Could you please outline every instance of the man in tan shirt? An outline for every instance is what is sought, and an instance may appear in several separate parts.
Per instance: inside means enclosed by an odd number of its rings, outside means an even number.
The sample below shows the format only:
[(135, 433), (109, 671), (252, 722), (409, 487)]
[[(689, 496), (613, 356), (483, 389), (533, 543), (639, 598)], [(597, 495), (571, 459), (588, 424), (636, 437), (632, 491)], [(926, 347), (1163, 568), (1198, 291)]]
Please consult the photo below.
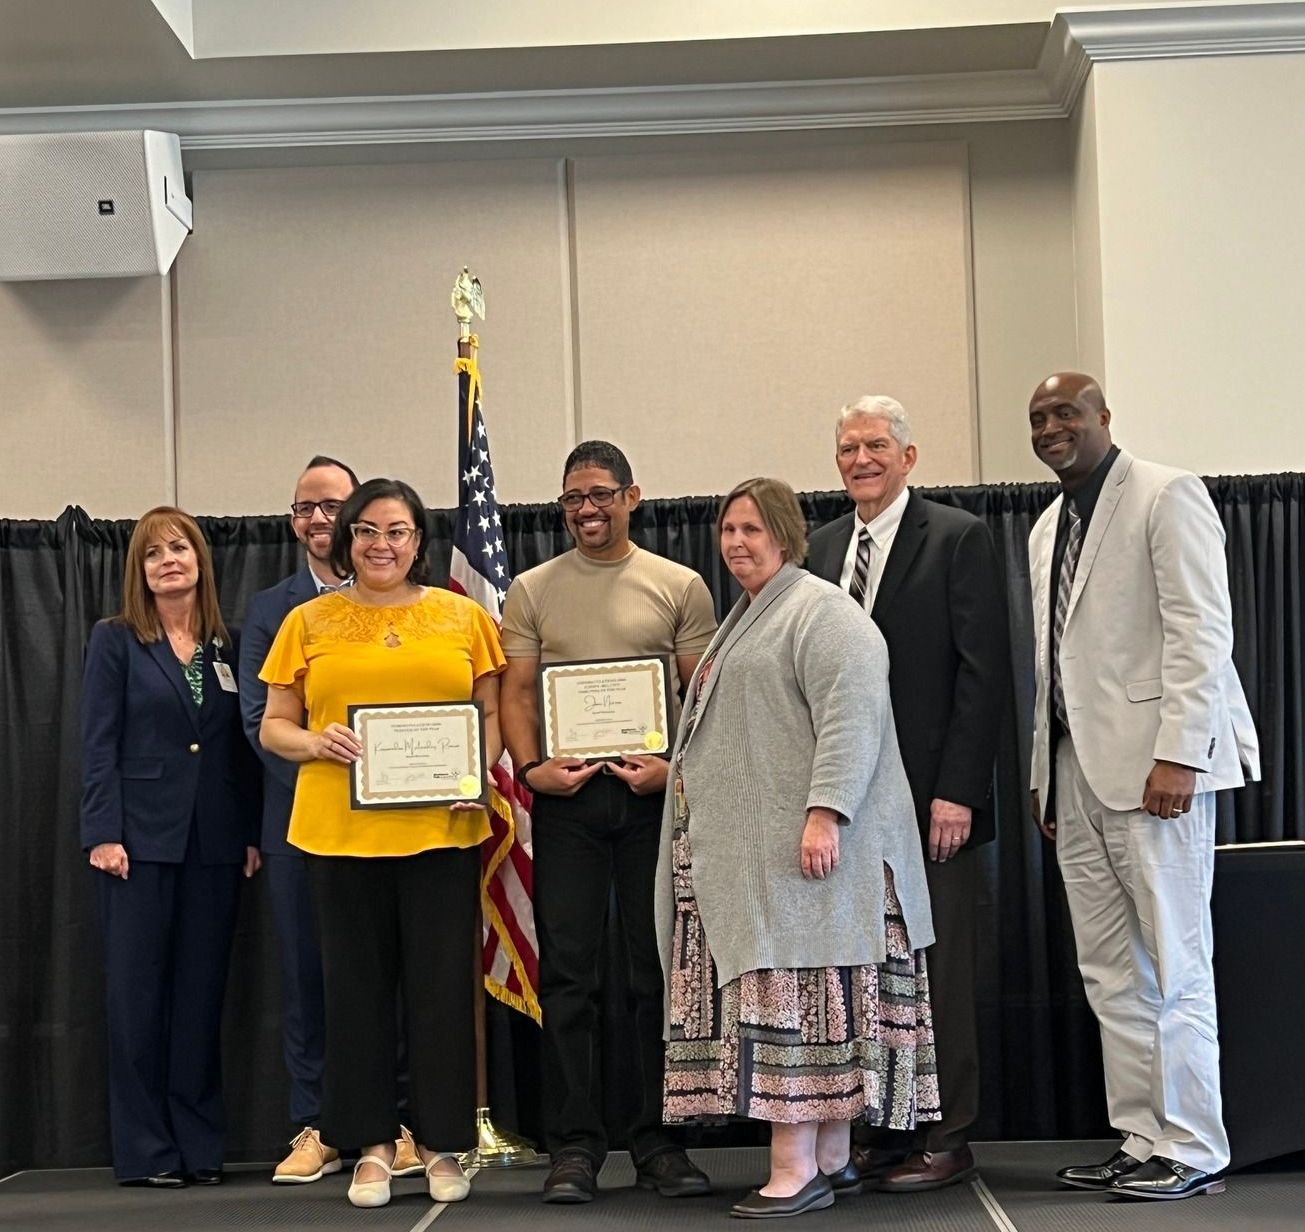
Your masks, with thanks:
[(522, 781), (534, 794), (535, 915), (540, 945), (545, 1139), (553, 1164), (543, 1190), (544, 1201), (572, 1203), (591, 1201), (607, 1147), (600, 1076), (595, 1069), (600, 942), (613, 887), (618, 898), (635, 1010), (635, 1033), (629, 1061), (637, 1077), (640, 1105), (625, 1130), (639, 1185), (670, 1197), (709, 1193), (709, 1180), (668, 1137), (661, 1123), (663, 1064), (661, 970), (654, 929), (653, 894), (667, 762), (659, 756), (628, 756), (618, 763), (542, 757), (537, 694), (540, 663), (591, 659), (673, 657), (683, 687), (716, 629), (713, 599), (699, 574), (631, 543), (628, 523), (641, 498), (629, 464), (619, 448), (601, 440), (578, 445), (565, 462), (561, 503), (575, 548), (517, 577), (508, 592), (501, 626), (507, 662), (500, 715), (504, 737)]

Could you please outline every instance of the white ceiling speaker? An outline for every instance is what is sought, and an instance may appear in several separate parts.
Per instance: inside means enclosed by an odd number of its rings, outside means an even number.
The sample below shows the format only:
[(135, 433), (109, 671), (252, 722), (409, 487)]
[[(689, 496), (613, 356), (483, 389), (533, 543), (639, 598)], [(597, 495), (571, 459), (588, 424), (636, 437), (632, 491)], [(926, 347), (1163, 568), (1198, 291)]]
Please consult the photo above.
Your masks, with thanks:
[(175, 134), (142, 130), (38, 135), (0, 135), (0, 281), (120, 277), (167, 274), (192, 226), (192, 209), (185, 191), (179, 138)]

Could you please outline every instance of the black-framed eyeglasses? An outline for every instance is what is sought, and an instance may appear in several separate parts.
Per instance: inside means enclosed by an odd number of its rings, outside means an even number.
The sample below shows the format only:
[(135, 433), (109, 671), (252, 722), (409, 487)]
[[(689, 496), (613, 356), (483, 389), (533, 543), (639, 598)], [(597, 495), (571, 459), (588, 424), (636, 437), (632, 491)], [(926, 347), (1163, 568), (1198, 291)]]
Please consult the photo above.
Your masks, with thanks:
[(334, 499), (328, 499), (320, 501), (310, 501), (306, 500), (293, 502), (290, 508), (293, 516), (297, 518), (310, 518), (316, 509), (320, 509), (324, 517), (333, 520), (338, 514), (345, 501)]
[(617, 495), (632, 486), (626, 483), (616, 488), (596, 487), (585, 493), (571, 491), (562, 494), (557, 500), (562, 509), (569, 512), (578, 510), (587, 500), (597, 508), (610, 507)]
[(409, 526), (393, 526), (383, 531), (368, 523), (356, 523), (349, 525), (353, 540), (367, 546), (373, 545), (383, 538), (391, 547), (403, 547), (416, 533), (416, 528)]

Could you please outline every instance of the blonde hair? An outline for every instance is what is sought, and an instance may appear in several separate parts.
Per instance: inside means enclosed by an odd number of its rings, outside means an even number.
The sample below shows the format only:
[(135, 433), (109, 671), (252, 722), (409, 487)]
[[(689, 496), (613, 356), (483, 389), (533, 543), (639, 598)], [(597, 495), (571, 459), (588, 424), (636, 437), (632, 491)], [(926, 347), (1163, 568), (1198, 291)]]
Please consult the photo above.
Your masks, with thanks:
[(786, 561), (799, 565), (805, 561), (807, 552), (806, 521), (795, 493), (783, 480), (765, 477), (757, 477), (740, 482), (722, 501), (716, 521), (716, 532), (719, 539), (724, 518), (732, 503), (744, 496), (752, 499), (757, 508), (764, 526), (779, 545)]
[(229, 635), (220, 612), (210, 550), (198, 525), (192, 517), (176, 507), (160, 506), (146, 512), (136, 523), (128, 545), (124, 572), (122, 609), (115, 619), (131, 628), (140, 643), (147, 644), (159, 641), (164, 636), (154, 595), (146, 583), (144, 569), (145, 553), (150, 543), (166, 534), (179, 534), (188, 540), (195, 553), (198, 566), (198, 576), (192, 633), (201, 644), (216, 638), (229, 643)]

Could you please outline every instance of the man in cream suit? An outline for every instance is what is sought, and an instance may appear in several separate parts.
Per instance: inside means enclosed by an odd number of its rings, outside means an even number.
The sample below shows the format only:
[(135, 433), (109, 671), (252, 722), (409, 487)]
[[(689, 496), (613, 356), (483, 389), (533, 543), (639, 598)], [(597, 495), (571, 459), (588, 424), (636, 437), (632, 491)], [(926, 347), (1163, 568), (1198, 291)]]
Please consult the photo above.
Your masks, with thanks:
[(1146, 1198), (1177, 1198), (1222, 1190), (1229, 1153), (1221, 1112), (1210, 911), (1216, 792), (1258, 776), (1258, 745), (1231, 655), (1233, 638), (1222, 529), (1203, 483), (1190, 473), (1135, 459), (1111, 443), (1109, 410), (1097, 381), (1076, 372), (1051, 376), (1035, 390), (1029, 410), (1033, 449), (1061, 481), (1062, 494), (1039, 519), (1029, 539), (1037, 651), (1031, 806), (1035, 820), (1056, 846), (1072, 917), (1081, 974), (1102, 1035), (1108, 1109), (1112, 1125), (1125, 1136), (1122, 1148), (1102, 1164), (1066, 1167), (1057, 1174), (1063, 1184)]

